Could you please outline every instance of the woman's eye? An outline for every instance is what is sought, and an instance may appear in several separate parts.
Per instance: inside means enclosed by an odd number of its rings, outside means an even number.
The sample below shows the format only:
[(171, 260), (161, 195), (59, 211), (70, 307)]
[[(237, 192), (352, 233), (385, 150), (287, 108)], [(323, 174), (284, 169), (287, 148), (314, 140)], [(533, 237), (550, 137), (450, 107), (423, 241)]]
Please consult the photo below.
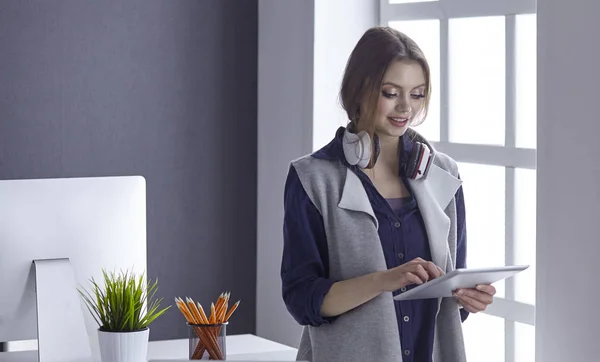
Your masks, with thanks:
[(387, 98), (394, 98), (398, 96), (398, 94), (394, 93), (389, 93), (385, 91), (382, 91), (383, 96)]
[(414, 99), (421, 99), (425, 98), (425, 95), (423, 94), (413, 94), (410, 96)]

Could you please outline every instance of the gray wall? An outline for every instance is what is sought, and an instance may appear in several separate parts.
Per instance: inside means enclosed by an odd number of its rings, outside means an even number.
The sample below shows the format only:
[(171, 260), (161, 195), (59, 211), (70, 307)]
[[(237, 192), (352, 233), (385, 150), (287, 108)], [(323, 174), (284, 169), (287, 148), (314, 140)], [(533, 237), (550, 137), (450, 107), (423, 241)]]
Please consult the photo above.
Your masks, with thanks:
[(314, 5), (312, 1), (302, 0), (259, 0), (258, 95), (258, 171), (257, 254), (257, 334), (262, 337), (292, 346), (297, 346), (300, 329), (286, 309), (282, 299), (280, 274), (283, 228), (283, 192), (289, 161), (311, 151), (312, 141), (313, 57)]
[(598, 328), (600, 321), (598, 306), (600, 295), (597, 268), (600, 251), (600, 230), (598, 226), (600, 163), (600, 126), (598, 110), (598, 86), (600, 82), (600, 45), (598, 41), (600, 2), (585, 0), (558, 1), (552, 0), (538, 0), (538, 124), (537, 183), (538, 189), (537, 224), (536, 362), (598, 361), (600, 357), (600, 345), (598, 341)]
[[(255, 332), (256, 284), (256, 261), (257, 5), (256, 0), (107, 0), (97, 1), (75, 0), (46, 1), (2, 0), (0, 4), (0, 179), (140, 174), (147, 178), (148, 236), (148, 270), (150, 278), (160, 278), (160, 294), (170, 304), (174, 296), (191, 296), (206, 305), (226, 289), (242, 302), (228, 330), (229, 334)], [(185, 337), (188, 333), (176, 307), (153, 325), (151, 339)]]

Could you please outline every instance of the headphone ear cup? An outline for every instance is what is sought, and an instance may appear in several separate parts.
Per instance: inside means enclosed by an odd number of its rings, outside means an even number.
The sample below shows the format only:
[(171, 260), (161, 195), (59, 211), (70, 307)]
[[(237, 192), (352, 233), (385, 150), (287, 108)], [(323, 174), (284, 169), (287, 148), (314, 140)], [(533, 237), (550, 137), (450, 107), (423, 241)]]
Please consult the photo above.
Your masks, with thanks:
[(357, 164), (360, 168), (367, 168), (371, 160), (371, 139), (368, 133), (364, 131), (360, 131), (358, 135), (359, 139), (358, 146), (359, 144), (359, 160)]
[(425, 147), (421, 142), (415, 142), (414, 145), (413, 150), (406, 165), (405, 172), (405, 176), (410, 179), (414, 179), (416, 178), (420, 163), (423, 153), (423, 147)]
[(343, 139), (343, 149), (346, 160), (350, 165), (357, 165), (362, 168), (368, 167), (371, 157), (371, 140), (369, 134), (366, 132), (362, 131), (357, 134), (353, 133), (346, 129)]

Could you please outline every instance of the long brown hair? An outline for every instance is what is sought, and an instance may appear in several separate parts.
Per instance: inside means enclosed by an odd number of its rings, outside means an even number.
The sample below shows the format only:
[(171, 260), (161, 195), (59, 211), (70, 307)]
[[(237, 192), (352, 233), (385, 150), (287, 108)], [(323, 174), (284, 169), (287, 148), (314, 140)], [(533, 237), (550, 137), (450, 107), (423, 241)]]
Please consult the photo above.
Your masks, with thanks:
[(431, 78), (429, 65), (420, 47), (409, 37), (397, 30), (389, 27), (373, 27), (365, 32), (354, 48), (348, 60), (342, 82), (340, 96), (342, 106), (346, 112), (349, 120), (358, 128), (369, 131), (373, 138), (374, 124), (369, 129), (369, 124), (358, 125), (360, 119), (371, 123), (376, 113), (384, 75), (389, 65), (396, 61), (414, 61), (420, 64), (423, 70), (426, 84), (425, 97), (422, 108), (418, 113), (418, 119), (413, 119), (411, 125), (419, 125), (425, 120), (429, 106), (431, 91)]

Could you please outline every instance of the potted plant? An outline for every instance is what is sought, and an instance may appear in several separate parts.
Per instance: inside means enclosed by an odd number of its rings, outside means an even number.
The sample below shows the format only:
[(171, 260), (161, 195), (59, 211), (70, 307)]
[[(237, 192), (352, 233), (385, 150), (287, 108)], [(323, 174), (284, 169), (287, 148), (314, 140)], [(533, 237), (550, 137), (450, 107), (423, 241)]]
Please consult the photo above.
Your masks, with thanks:
[(155, 299), (155, 294), (158, 288), (158, 281), (144, 283), (144, 275), (137, 276), (132, 272), (109, 273), (102, 269), (104, 284), (102, 287), (91, 277), (91, 292), (84, 289), (78, 290), (88, 309), (99, 326), (98, 334), (101, 362), (146, 362), (149, 337), (149, 325), (160, 316), (166, 312), (170, 306), (159, 310), (162, 299)]

